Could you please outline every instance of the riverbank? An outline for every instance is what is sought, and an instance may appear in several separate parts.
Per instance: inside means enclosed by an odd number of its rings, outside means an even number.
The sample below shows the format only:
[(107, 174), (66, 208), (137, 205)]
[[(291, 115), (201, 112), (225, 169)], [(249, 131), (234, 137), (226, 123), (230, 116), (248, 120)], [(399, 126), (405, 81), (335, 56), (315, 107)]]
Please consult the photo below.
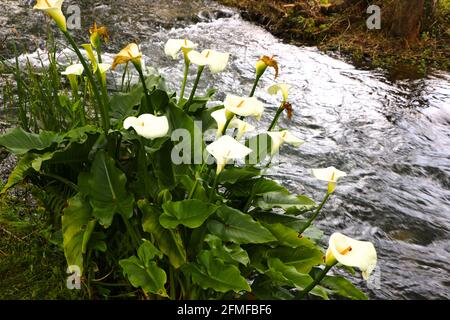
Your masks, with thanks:
[(356, 65), (363, 68), (375, 68), (380, 67), (387, 70), (391, 79), (413, 79), (422, 77), (434, 70), (443, 70), (448, 71), (450, 67), (450, 53), (448, 49), (450, 38), (450, 1), (442, 0), (435, 10), (435, 16), (427, 31), (420, 32), (418, 39), (409, 42), (403, 39), (391, 37), (383, 27), (383, 11), (389, 1), (372, 1), (371, 4), (379, 4), (382, 10), (382, 30), (368, 30), (366, 20), (370, 15), (365, 13), (368, 5), (365, 1), (348, 1), (353, 4), (344, 6), (342, 1), (320, 1), (325, 4), (317, 6), (317, 1), (300, 1), (244, 0), (218, 0), (222, 4), (238, 8), (242, 11), (243, 18), (257, 23), (263, 26), (273, 34), (294, 44), (301, 45), (313, 45), (325, 52), (331, 53), (335, 52), (347, 57)]

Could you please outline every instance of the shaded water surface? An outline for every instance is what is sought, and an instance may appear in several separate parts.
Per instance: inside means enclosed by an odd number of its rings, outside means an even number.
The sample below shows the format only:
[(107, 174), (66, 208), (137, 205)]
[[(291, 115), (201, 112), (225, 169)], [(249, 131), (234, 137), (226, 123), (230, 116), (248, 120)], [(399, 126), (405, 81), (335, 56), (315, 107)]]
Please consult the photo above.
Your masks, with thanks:
[[(154, 1), (134, 0), (130, 1), (82, 1), (83, 23), (86, 29), (94, 17), (111, 29), (112, 40), (107, 51), (111, 54), (135, 38), (140, 39), (147, 66), (154, 66), (166, 77), (169, 85), (176, 91), (181, 81), (183, 63), (164, 56), (163, 47), (168, 38), (190, 38), (202, 47), (231, 52), (232, 56), (228, 71), (212, 77), (207, 71), (205, 78), (220, 89), (215, 99), (220, 100), (228, 93), (248, 95), (254, 78), (254, 63), (260, 55), (276, 55), (281, 65), (280, 81), (295, 85), (291, 98), (295, 112), (293, 120), (282, 119), (280, 126), (290, 128), (307, 143), (298, 149), (284, 146), (280, 165), (271, 174), (293, 191), (312, 195), (318, 202), (324, 194), (326, 186), (310, 177), (309, 168), (334, 166), (350, 174), (340, 182), (336, 193), (323, 211), (319, 224), (325, 233), (325, 239), (336, 230), (353, 237), (373, 241), (379, 253), (379, 268), (375, 274), (375, 280), (369, 288), (358, 276), (354, 280), (374, 298), (410, 299), (415, 298), (437, 299), (450, 297), (450, 86), (448, 74), (437, 74), (426, 79), (392, 83), (380, 72), (358, 70), (351, 65), (323, 54), (314, 48), (293, 46), (283, 43), (261, 28), (241, 19), (238, 13), (209, 1)], [(7, 28), (15, 27), (22, 45), (32, 51), (41, 44), (45, 34), (42, 17), (26, 7), (13, 8), (13, 4), (21, 1), (7, 1), (2, 4), (15, 10), (0, 12), (0, 38)], [(262, 89), (256, 95), (269, 106), (266, 116), (258, 126), (265, 129), (272, 118), (277, 99), (269, 96)], [(260, 88), (265, 88), (273, 83), (271, 76), (265, 76)], [(73, 31), (79, 39), (87, 38), (82, 31)]]

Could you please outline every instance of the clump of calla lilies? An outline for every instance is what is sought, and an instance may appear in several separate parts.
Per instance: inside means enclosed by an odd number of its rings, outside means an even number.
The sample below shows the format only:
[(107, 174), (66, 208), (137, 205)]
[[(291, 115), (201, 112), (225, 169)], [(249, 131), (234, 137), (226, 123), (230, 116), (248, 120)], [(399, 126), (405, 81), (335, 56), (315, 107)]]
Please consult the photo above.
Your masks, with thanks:
[[(311, 169), (311, 175), (324, 184), (324, 199), (318, 204), (304, 195), (293, 195), (283, 186), (263, 175), (275, 155), (287, 145), (296, 149), (305, 143), (294, 131), (279, 126), (280, 119), (294, 117), (295, 107), (289, 96), (294, 86), (281, 82), (270, 85), (266, 92), (279, 99), (275, 114), (269, 114), (264, 102), (257, 98), (257, 90), (263, 76), (272, 69), (276, 81), (281, 72), (276, 56), (262, 56), (255, 64), (255, 80), (247, 97), (228, 93), (220, 104), (212, 105), (210, 99), (198, 96), (198, 86), (205, 72), (216, 74), (226, 71), (231, 55), (209, 48), (202, 50), (195, 42), (188, 39), (169, 39), (163, 48), (167, 57), (184, 66), (183, 82), (174, 92), (164, 87), (158, 75), (148, 74), (143, 67), (143, 55), (137, 43), (130, 43), (117, 53), (111, 66), (102, 62), (102, 45), (110, 40), (107, 28), (96, 23), (89, 29), (89, 43), (82, 44), (83, 53), (68, 31), (61, 0), (38, 0), (34, 8), (47, 14), (63, 33), (77, 55), (78, 61), (60, 72), (67, 79), (70, 95), (79, 118), (68, 133), (57, 133), (49, 140), (47, 131), (45, 140), (36, 133), (32, 141), (40, 141), (39, 147), (26, 148), (27, 159), (32, 159), (29, 171), (59, 185), (71, 188), (61, 215), (63, 246), (69, 267), (78, 266), (86, 287), (91, 288), (116, 279), (111, 274), (119, 268), (131, 287), (139, 289), (139, 298), (198, 299), (224, 298), (245, 299), (302, 299), (315, 295), (326, 299), (336, 294), (353, 299), (365, 298), (364, 294), (342, 277), (334, 275), (341, 266), (359, 269), (367, 281), (377, 264), (377, 253), (372, 243), (353, 239), (338, 232), (330, 236), (327, 248), (323, 249), (314, 224), (327, 202), (336, 192), (338, 182), (348, 174), (333, 167)], [(131, 64), (139, 76), (139, 81), (132, 90), (113, 94), (107, 89), (107, 73), (117, 69), (122, 64), (126, 73)], [(171, 161), (174, 154), (200, 149), (201, 162), (176, 164)], [(193, 135), (212, 129), (215, 134), (208, 140), (205, 133), (196, 144), (192, 136), (177, 142), (172, 135), (181, 129)], [(249, 142), (267, 139), (267, 147), (261, 151)], [(10, 150), (16, 150), (9, 145), (7, 133), (0, 141), (0, 145)], [(257, 153), (259, 163), (249, 163), (248, 158)], [(80, 160), (64, 160), (69, 151)], [(265, 129), (263, 119), (268, 119), (270, 124)], [(95, 289), (89, 289), (90, 296), (95, 296)], [(8, 187), (17, 182), (17, 174)], [(188, 153), (183, 159), (192, 159)]]

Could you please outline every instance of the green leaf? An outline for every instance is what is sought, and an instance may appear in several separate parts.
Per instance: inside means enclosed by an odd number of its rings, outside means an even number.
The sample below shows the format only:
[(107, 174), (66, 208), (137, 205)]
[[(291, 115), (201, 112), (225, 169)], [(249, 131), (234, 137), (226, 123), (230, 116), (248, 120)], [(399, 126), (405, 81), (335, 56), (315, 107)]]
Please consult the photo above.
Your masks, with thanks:
[(205, 242), (207, 242), (211, 250), (210, 250), (214, 256), (221, 259), (225, 262), (233, 264), (239, 263), (247, 266), (250, 262), (249, 256), (245, 250), (241, 248), (238, 244), (232, 244), (224, 245), (221, 239), (214, 235), (208, 234), (205, 238)]
[(161, 251), (168, 257), (171, 264), (177, 269), (181, 266), (186, 263), (186, 252), (180, 234), (175, 230), (167, 230), (162, 227), (159, 222), (159, 218), (161, 214), (158, 208), (151, 206), (146, 200), (141, 200), (137, 203), (139, 208), (143, 214), (142, 225), (145, 232), (152, 234), (159, 249)]
[(206, 93), (205, 96), (196, 96), (193, 100), (189, 107), (189, 112), (194, 113), (206, 108), (206, 104), (210, 101), (212, 96), (216, 93), (216, 89), (212, 88), (213, 89), (209, 89)]
[(274, 208), (281, 208), (287, 211), (288, 209), (290, 214), (298, 214), (304, 212), (309, 211), (315, 208), (316, 204), (315, 202), (307, 197), (302, 195), (296, 196), (282, 192), (270, 192), (264, 194), (262, 198), (257, 201), (256, 205), (264, 210), (270, 210)]
[(156, 256), (160, 259), (164, 258), (163, 257), (163, 254), (150, 242), (147, 240), (145, 238), (141, 246), (139, 247), (138, 252), (138, 256), (144, 263), (148, 261), (153, 260)]
[(293, 248), (282, 246), (267, 250), (267, 256), (270, 258), (279, 258), (282, 262), (288, 266), (293, 266), (298, 272), (305, 273), (309, 273), (312, 268), (323, 263), (323, 253), (317, 248), (313, 248), (303, 247)]
[(170, 99), (165, 91), (158, 89), (156, 89), (151, 93), (149, 97), (150, 99), (150, 103), (153, 109), (157, 111), (164, 112), (166, 109)]
[(92, 217), (92, 210), (81, 194), (79, 194), (68, 200), (68, 206), (64, 209), (62, 219), (62, 228), (64, 252), (68, 265), (70, 266), (74, 265), (79, 267), (82, 273), (83, 271), (83, 250), (89, 240), (89, 238), (92, 233), (92, 225), (91, 221)]
[(168, 202), (163, 204), (163, 209), (164, 211), (159, 220), (163, 227), (169, 229), (173, 229), (181, 224), (192, 229), (200, 227), (206, 220), (210, 216), (218, 209), (218, 206), (209, 203), (194, 199), (190, 200), (186, 200), (175, 202)]
[(152, 261), (144, 261), (134, 256), (127, 259), (120, 260), (119, 263), (123, 270), (124, 274), (129, 280), (132, 285), (137, 288), (140, 287), (147, 293), (151, 293), (166, 297), (168, 296), (164, 286), (167, 280), (167, 277), (165, 271), (157, 266), (156, 262)]
[(115, 166), (115, 161), (103, 151), (99, 151), (96, 156), (92, 164), (91, 172), (88, 178), (87, 184), (80, 185), (80, 191), (89, 197), (90, 203), (93, 209), (93, 214), (105, 228), (111, 225), (115, 213), (119, 213), (128, 219), (133, 215), (134, 196), (126, 190), (126, 184), (127, 180), (124, 173)]
[[(193, 189), (196, 182), (195, 180), (187, 175), (180, 175), (175, 178), (184, 189), (188, 194)], [(208, 196), (205, 189), (202, 185), (202, 184), (197, 182), (197, 184), (195, 188), (195, 191), (192, 196), (192, 199), (196, 199), (204, 201), (208, 201)]]
[(0, 193), (0, 194), (4, 194), (10, 189), (25, 179), (29, 172), (34, 170), (32, 165), (38, 155), (32, 154), (27, 154), (21, 159), (20, 159), (18, 163), (9, 176), (8, 180)]
[(368, 300), (368, 297), (361, 291), (357, 288), (348, 280), (341, 276), (326, 276), (321, 282), (321, 286), (331, 289), (334, 293), (347, 298), (354, 300)]
[(177, 129), (185, 129), (190, 134), (185, 138), (191, 138), (184, 142), (185, 136), (178, 142), (174, 142), (175, 148), (169, 152), (169, 154), (173, 152), (174, 154), (187, 152), (186, 160), (189, 160), (189, 164), (194, 163), (198, 163), (197, 160), (202, 159), (204, 147), (203, 133), (190, 116), (172, 102), (167, 105), (167, 111), (166, 115), (169, 121), (172, 132)]
[(222, 239), (224, 241), (231, 241), (239, 244), (260, 243), (275, 241), (276, 239), (271, 233), (258, 222), (252, 219), (251, 215), (245, 214), (238, 210), (227, 206), (223, 206), (217, 210), (217, 215), (222, 221), (210, 220), (207, 225), (210, 232)]
[(293, 248), (304, 247), (313, 249), (317, 247), (312, 241), (305, 237), (301, 235), (295, 230), (289, 228), (279, 223), (271, 224), (263, 223), (263, 226), (270, 231), (273, 235), (279, 242), (281, 244)]
[(47, 131), (43, 131), (39, 134), (30, 133), (25, 131), (21, 128), (15, 128), (9, 130), (3, 135), (0, 136), (0, 145), (6, 148), (10, 152), (16, 155), (22, 155), (34, 150), (41, 151), (46, 149), (50, 147), (54, 144), (58, 144), (63, 140), (63, 136), (53, 132)]
[(228, 264), (220, 259), (216, 258), (208, 251), (202, 251), (197, 258), (198, 263), (191, 263), (184, 269), (191, 273), (193, 282), (195, 283), (205, 290), (209, 288), (219, 292), (225, 293), (231, 291), (237, 292), (246, 291), (252, 291), (245, 278), (241, 276), (239, 269), (234, 265)]
[(252, 284), (252, 292), (256, 297), (257, 299), (262, 300), (291, 300), (296, 297), (287, 289), (280, 286), (276, 286), (270, 278), (264, 275), (259, 275)]
[(240, 168), (238, 167), (231, 167), (226, 169), (221, 172), (218, 178), (218, 182), (221, 183), (227, 183), (234, 184), (240, 181), (247, 180), (260, 175), (261, 171), (259, 169), (249, 166), (248, 166)]
[(264, 178), (261, 178), (254, 184), (253, 189), (253, 194), (256, 196), (261, 196), (265, 194), (275, 192), (279, 192), (289, 194), (289, 191), (284, 187), (278, 184), (276, 181)]
[[(269, 268), (266, 272), (266, 275), (273, 279), (277, 283), (281, 285), (286, 285), (294, 287), (300, 290), (303, 290), (310, 284), (314, 281), (312, 277), (308, 274), (302, 273), (297, 271), (293, 266), (289, 266), (283, 263), (280, 259), (276, 258), (269, 258), (268, 263)], [(324, 299), (328, 299), (327, 292), (320, 287), (316, 286), (310, 293), (317, 296), (321, 297)]]

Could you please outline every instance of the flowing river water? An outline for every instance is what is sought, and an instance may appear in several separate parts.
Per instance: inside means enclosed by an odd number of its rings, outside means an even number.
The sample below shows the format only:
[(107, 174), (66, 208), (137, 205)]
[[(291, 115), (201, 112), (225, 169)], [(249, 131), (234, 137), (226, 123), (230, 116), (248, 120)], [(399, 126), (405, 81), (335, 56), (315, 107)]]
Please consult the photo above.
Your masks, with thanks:
[[(155, 68), (166, 77), (169, 87), (178, 91), (182, 76), (183, 62), (166, 57), (163, 51), (164, 44), (170, 38), (187, 38), (199, 44), (200, 48), (209, 48), (231, 53), (230, 65), (224, 73), (212, 76), (207, 71), (200, 86), (200, 92), (205, 91), (207, 82), (219, 89), (215, 99), (220, 100), (228, 93), (248, 95), (254, 78), (254, 63), (262, 55), (275, 55), (281, 66), (279, 81), (294, 85), (290, 99), (294, 107), (293, 120), (282, 119), (280, 126), (289, 128), (307, 143), (299, 148), (283, 147), (280, 165), (272, 170), (271, 175), (295, 192), (309, 194), (319, 202), (326, 189), (325, 185), (311, 177), (309, 170), (315, 167), (334, 166), (349, 173), (347, 177), (340, 181), (336, 193), (327, 204), (318, 222), (327, 239), (332, 232), (337, 231), (359, 239), (372, 241), (378, 250), (379, 264), (372, 281), (368, 284), (361, 280), (358, 272), (352, 280), (374, 299), (450, 299), (450, 74), (437, 73), (424, 79), (392, 82), (380, 71), (359, 70), (341, 59), (328, 56), (311, 47), (300, 47), (287, 44), (276, 38), (262, 28), (243, 20), (237, 12), (211, 1), (162, 0), (158, 1), (133, 0), (125, 1), (80, 1), (84, 28), (72, 31), (77, 37), (86, 39), (85, 29), (94, 19), (110, 28), (112, 40), (107, 51), (112, 54), (133, 39), (140, 40), (146, 64)], [(19, 40), (19, 44), (31, 51), (40, 46), (45, 34), (42, 15), (32, 11), (26, 1), (7, 1), (0, 5), (6, 8), (0, 15), (0, 39), (8, 34)], [(274, 114), (277, 99), (267, 94), (263, 89), (275, 82), (269, 70), (256, 94), (269, 108), (258, 127), (262, 129), (267, 127)]]

